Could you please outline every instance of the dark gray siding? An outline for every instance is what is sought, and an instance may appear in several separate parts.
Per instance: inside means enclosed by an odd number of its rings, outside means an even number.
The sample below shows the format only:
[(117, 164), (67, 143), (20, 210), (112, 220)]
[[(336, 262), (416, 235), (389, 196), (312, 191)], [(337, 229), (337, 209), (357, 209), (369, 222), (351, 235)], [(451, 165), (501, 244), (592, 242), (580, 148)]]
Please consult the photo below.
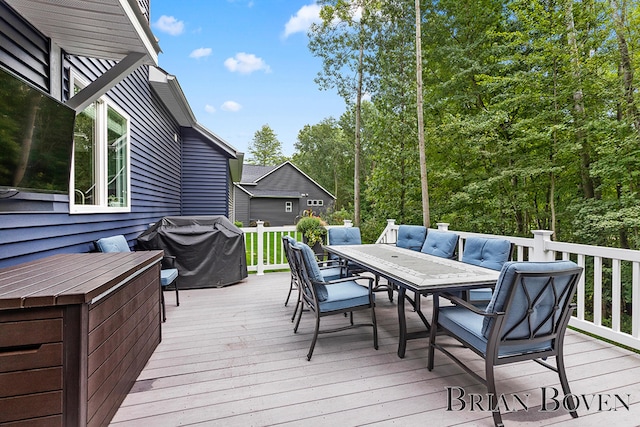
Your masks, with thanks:
[[(0, 267), (11, 265), (58, 253), (81, 252), (92, 250), (92, 242), (100, 237), (115, 234), (125, 234), (129, 239), (133, 239), (147, 228), (148, 224), (168, 215), (181, 215), (180, 189), (181, 185), (180, 140), (174, 143), (174, 134), (180, 135), (180, 129), (161, 103), (153, 98), (148, 82), (148, 72), (146, 67), (141, 67), (107, 93), (107, 97), (130, 116), (131, 166), (131, 213), (69, 215), (68, 210), (68, 197), (64, 196), (38, 203), (29, 212), (11, 213), (0, 213)], [(92, 81), (112, 65), (105, 61), (85, 58), (67, 57), (65, 63), (65, 74), (72, 68), (88, 81)], [(26, 57), (32, 55), (33, 45), (26, 42), (20, 45)], [(4, 21), (21, 20), (15, 16), (6, 16), (3, 8), (2, 17)], [(65, 92), (68, 97), (68, 75), (64, 75)], [(8, 210), (3, 208), (3, 200), (0, 199), (0, 212)], [(39, 213), (32, 210), (44, 210)]]
[(182, 200), (183, 206), (182, 210), (184, 215), (222, 215), (228, 217), (229, 213), (228, 201), (229, 197), (229, 180), (228, 163), (229, 157), (218, 148), (213, 146), (198, 132), (190, 128), (183, 128), (183, 149), (182, 162), (183, 166), (182, 189)]
[[(270, 226), (274, 226), (293, 225), (298, 214), (298, 199), (284, 198), (253, 198), (251, 201), (250, 213), (251, 221), (262, 220)], [(285, 212), (285, 203), (288, 201), (292, 202), (292, 212), (290, 213)]]
[(238, 188), (234, 188), (234, 202), (235, 208), (234, 217), (236, 221), (240, 221), (246, 227), (250, 226), (249, 208), (250, 204), (250, 199), (248, 194), (244, 191)]

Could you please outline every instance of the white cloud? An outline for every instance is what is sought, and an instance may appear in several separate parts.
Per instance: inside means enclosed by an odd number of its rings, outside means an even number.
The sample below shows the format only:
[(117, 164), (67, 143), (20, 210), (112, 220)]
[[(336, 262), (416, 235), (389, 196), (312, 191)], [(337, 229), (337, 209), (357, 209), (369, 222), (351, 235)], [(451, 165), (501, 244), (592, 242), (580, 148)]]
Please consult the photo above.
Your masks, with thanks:
[(178, 21), (175, 17), (163, 15), (154, 23), (154, 27), (161, 31), (169, 34), (175, 36), (180, 35), (184, 30), (184, 21)]
[(304, 6), (295, 14), (297, 15), (291, 17), (285, 25), (284, 36), (285, 38), (292, 34), (299, 32), (306, 33), (312, 23), (317, 23), (321, 22), (320, 16), (319, 16), (321, 8), (318, 4), (314, 4)]
[(212, 52), (212, 48), (199, 48), (197, 49), (196, 49), (190, 53), (189, 57), (197, 59), (204, 57), (210, 56)]
[(206, 104), (204, 108), (206, 112), (212, 114), (216, 112), (216, 108), (208, 104)]
[(242, 74), (249, 74), (255, 71), (263, 70), (267, 73), (272, 71), (262, 58), (257, 57), (253, 54), (248, 54), (244, 52), (239, 52), (233, 58), (229, 58), (224, 61), (224, 64), (227, 69), (232, 72), (238, 72)]
[(234, 101), (227, 101), (222, 104), (221, 109), (225, 111), (235, 112), (239, 111), (242, 107), (240, 104)]

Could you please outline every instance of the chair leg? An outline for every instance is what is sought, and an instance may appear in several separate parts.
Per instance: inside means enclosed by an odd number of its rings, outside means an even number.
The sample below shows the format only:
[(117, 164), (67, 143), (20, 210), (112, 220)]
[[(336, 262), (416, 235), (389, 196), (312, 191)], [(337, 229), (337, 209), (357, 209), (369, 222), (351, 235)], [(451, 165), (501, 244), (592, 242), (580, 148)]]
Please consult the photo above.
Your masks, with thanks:
[(290, 283), (290, 288), (286, 299), (284, 304), (285, 308), (287, 306), (292, 292), (294, 288), (294, 283), (293, 278), (292, 276)]
[[(294, 327), (294, 333), (297, 333), (298, 328), (300, 323), (301, 317), (304, 310), (304, 305), (301, 300), (300, 302), (299, 300), (299, 310), (297, 319), (296, 323)], [(295, 307), (298, 308), (298, 306)]]
[[(562, 388), (565, 396), (571, 395), (571, 393), (568, 381), (566, 374), (564, 362), (563, 357), (562, 347), (560, 347), (558, 354), (556, 357), (556, 366)], [(568, 398), (570, 399), (566, 399), (569, 407), (571, 416), (574, 418), (578, 418), (578, 416), (573, 398)]]
[(314, 334), (310, 348), (307, 356), (307, 360), (310, 361), (311, 358), (313, 353), (318, 336), (319, 332), (320, 322), (320, 317), (317, 313), (316, 316), (316, 321)]
[(503, 423), (499, 409), (497, 398), (498, 395), (496, 391), (495, 383), (494, 368), (492, 363), (489, 359), (485, 359), (485, 366), (486, 382), (489, 396), (493, 396), (493, 402), (490, 400), (491, 403), (495, 404), (495, 408), (489, 408), (491, 409), (495, 427), (504, 427), (504, 423)]
[(179, 300), (178, 286), (178, 282), (177, 279), (174, 283), (176, 295), (176, 306), (178, 306), (180, 305)]
[(378, 350), (379, 346), (378, 345), (378, 338), (377, 323), (374, 306), (372, 303), (371, 312), (371, 316), (373, 327), (373, 331), (374, 349)]
[(161, 306), (162, 318), (162, 322), (166, 322), (166, 309), (165, 305), (164, 292), (162, 288), (161, 289)]
[(299, 308), (301, 311), (303, 308), (303, 304), (301, 300), (301, 292), (299, 288), (298, 289), (298, 296), (296, 301), (296, 305), (294, 309), (294, 311), (291, 318), (291, 322), (293, 323), (297, 312), (298, 312)]

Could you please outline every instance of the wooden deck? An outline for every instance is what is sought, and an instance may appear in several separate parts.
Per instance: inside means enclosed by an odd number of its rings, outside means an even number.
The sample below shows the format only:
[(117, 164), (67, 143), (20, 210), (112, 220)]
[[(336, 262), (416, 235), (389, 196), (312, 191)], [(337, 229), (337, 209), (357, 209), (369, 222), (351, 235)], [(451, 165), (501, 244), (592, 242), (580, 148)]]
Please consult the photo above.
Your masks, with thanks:
[[(494, 425), (484, 399), (483, 410), (470, 411), (468, 395), (464, 411), (454, 399), (452, 411), (447, 411), (447, 387), (463, 387), (467, 393), (485, 394), (487, 390), (441, 353), (436, 352), (435, 369), (430, 373), (426, 368), (427, 340), (409, 341), (405, 359), (397, 358), (397, 315), (395, 302), (389, 302), (384, 293), (378, 294), (376, 312), (379, 325), (379, 351), (373, 350), (371, 328), (361, 328), (320, 336), (312, 360), (308, 362), (306, 357), (313, 327), (310, 315), (304, 316), (298, 333), (294, 334), (290, 317), (294, 306), (283, 307), (289, 281), (289, 273), (270, 273), (263, 276), (252, 275), (241, 283), (221, 289), (184, 290), (180, 292), (181, 305), (176, 308), (173, 293), (166, 292), (167, 322), (163, 324), (162, 341), (112, 421), (112, 426), (169, 426), (186, 425), (255, 426), (290, 425), (325, 426), (386, 425), (409, 426)], [(579, 418), (574, 420), (565, 410), (541, 412), (542, 388), (546, 388), (547, 396), (560, 389), (556, 374), (530, 361), (499, 367), (496, 374), (498, 389), (514, 412), (502, 414), (506, 425), (629, 426), (640, 424), (640, 356), (573, 331), (568, 331), (565, 346), (567, 372), (573, 393), (580, 397)], [(457, 347), (455, 353), (470, 361), (482, 372), (482, 362), (470, 351)], [(421, 325), (414, 313), (407, 313), (408, 323), (414, 330)], [(338, 316), (323, 319), (322, 325), (346, 320)], [(629, 402), (629, 410), (620, 404), (615, 394)], [(526, 402), (527, 410), (513, 399), (514, 394)], [(553, 401), (546, 399), (549, 408)]]

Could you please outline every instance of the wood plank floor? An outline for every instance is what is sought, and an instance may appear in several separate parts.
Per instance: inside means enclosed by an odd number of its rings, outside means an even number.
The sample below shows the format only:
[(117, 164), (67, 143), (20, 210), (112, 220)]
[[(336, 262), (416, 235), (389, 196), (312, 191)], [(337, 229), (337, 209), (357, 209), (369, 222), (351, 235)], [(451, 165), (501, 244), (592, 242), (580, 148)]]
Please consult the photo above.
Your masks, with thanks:
[[(486, 390), (444, 355), (436, 352), (435, 369), (430, 373), (426, 368), (427, 341), (422, 339), (409, 342), (405, 359), (397, 358), (397, 307), (382, 293), (378, 294), (376, 312), (379, 325), (379, 350), (373, 350), (371, 328), (360, 328), (320, 336), (311, 362), (305, 359), (313, 328), (311, 315), (303, 316), (300, 330), (295, 335), (290, 318), (294, 305), (284, 306), (289, 280), (289, 273), (269, 273), (263, 276), (252, 275), (241, 283), (221, 289), (184, 290), (180, 292), (181, 305), (176, 307), (173, 292), (165, 292), (168, 320), (163, 326), (163, 339), (112, 421), (112, 426), (168, 426), (189, 425), (234, 426), (398, 426), (492, 426), (491, 413), (486, 410), (486, 400), (472, 412), (467, 395), (465, 410), (453, 399), (452, 411), (447, 410), (447, 387), (461, 387), (468, 393), (485, 394)], [(542, 387), (551, 395), (560, 388), (556, 374), (531, 361), (497, 368), (498, 391), (505, 394), (506, 402), (513, 411), (502, 415), (506, 425), (613, 426), (640, 425), (640, 356), (569, 330), (565, 345), (567, 372), (573, 394), (580, 396), (579, 418), (574, 420), (565, 410), (541, 412)], [(472, 352), (453, 345), (451, 350), (483, 373), (483, 364)], [(415, 313), (407, 312), (410, 329), (417, 330), (421, 326)], [(346, 321), (341, 315), (323, 319), (321, 326)], [(526, 403), (527, 409), (512, 400), (514, 394)], [(630, 403), (628, 410), (615, 395)], [(547, 409), (552, 409), (553, 401), (546, 398)], [(429, 314), (430, 297), (424, 305)]]

